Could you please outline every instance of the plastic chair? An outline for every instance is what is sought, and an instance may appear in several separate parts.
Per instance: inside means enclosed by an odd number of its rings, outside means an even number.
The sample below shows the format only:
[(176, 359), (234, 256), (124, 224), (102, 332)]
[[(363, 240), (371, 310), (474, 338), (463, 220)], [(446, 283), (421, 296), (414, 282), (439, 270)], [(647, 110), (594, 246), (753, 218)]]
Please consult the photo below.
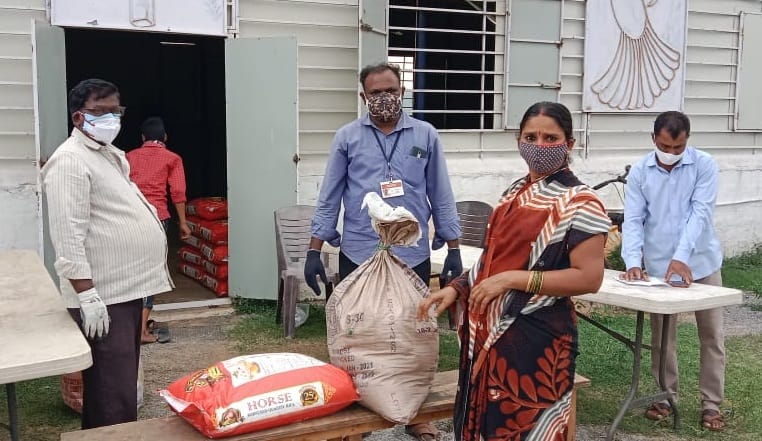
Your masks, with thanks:
[(485, 235), (489, 219), (493, 211), (493, 207), (486, 203), (479, 201), (461, 201), (456, 203), (456, 209), (459, 215), (462, 234), (459, 242), (463, 245), (483, 248), (484, 244)]
[[(276, 323), (284, 323), (284, 337), (293, 338), (295, 334), (295, 323), (296, 305), (299, 295), (300, 284), (304, 279), (304, 262), (311, 238), (311, 223), (316, 207), (303, 205), (296, 205), (277, 209), (274, 213), (275, 233), (278, 264), (278, 297), (276, 315)], [(322, 252), (323, 260), (329, 283), (338, 283), (338, 273), (330, 268), (329, 264), (328, 253)], [(333, 287), (326, 287), (327, 292)]]
[[(483, 248), (484, 244), (486, 231), (490, 217), (493, 211), (493, 207), (486, 203), (479, 201), (461, 201), (456, 203), (456, 209), (459, 216), (462, 235), (459, 241), (461, 245)], [(455, 329), (457, 325), (454, 320), (457, 314), (454, 306), (448, 309), (448, 319), (450, 328)], [(440, 279), (440, 289), (450, 282), (445, 280), (443, 284)]]

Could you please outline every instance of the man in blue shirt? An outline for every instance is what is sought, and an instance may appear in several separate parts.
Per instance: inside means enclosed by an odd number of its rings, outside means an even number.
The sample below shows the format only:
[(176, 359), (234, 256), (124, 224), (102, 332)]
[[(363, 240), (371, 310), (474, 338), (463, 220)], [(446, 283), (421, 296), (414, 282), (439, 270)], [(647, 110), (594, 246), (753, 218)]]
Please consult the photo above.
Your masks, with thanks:
[[(718, 166), (709, 154), (687, 145), (690, 129), (690, 122), (687, 116), (680, 112), (671, 111), (660, 114), (655, 121), (653, 138), (656, 148), (631, 168), (626, 188), (623, 230), (622, 256), (627, 268), (625, 278), (629, 280), (647, 279), (649, 275), (661, 277), (674, 286), (687, 287), (693, 282), (721, 286), (722, 251), (713, 226), (713, 215), (718, 189)], [(702, 397), (702, 425), (709, 430), (723, 430), (724, 422), (719, 406), (723, 399), (725, 359), (723, 327), (723, 308), (695, 312), (700, 342), (700, 375), (699, 384)], [(677, 400), (678, 382), (678, 370), (675, 343), (676, 320), (671, 319), (667, 331), (666, 374), (663, 387)], [(663, 315), (651, 314), (652, 340), (652, 372), (658, 384)], [(647, 409), (646, 417), (657, 421), (672, 413), (668, 402), (656, 402)]]
[[(440, 278), (456, 277), (463, 271), (458, 242), (461, 233), (458, 216), (440, 139), (435, 128), (428, 123), (412, 118), (401, 109), (401, 101), (404, 90), (401, 84), (400, 69), (395, 65), (383, 63), (366, 67), (359, 73), (363, 92), (359, 94), (368, 106), (368, 114), (340, 128), (335, 135), (312, 224), (312, 236), (304, 270), (306, 282), (316, 293), (320, 293), (317, 276), (326, 284), (325, 270), (320, 258), (320, 251), (324, 242), (340, 248), (339, 261), (339, 274), (342, 279), (374, 254), (379, 240), (367, 212), (361, 211), (361, 202), (368, 192), (377, 192), (389, 205), (406, 207), (418, 220), (423, 234), (417, 245), (412, 247), (393, 247), (392, 251), (406, 263), (428, 284), (431, 270), (430, 251), (428, 244), (428, 221), (432, 216), (436, 235), (435, 242), (450, 247)], [(421, 440), (435, 439), (437, 432), (433, 426), (426, 424), (407, 428)], [(336, 229), (342, 202), (344, 207), (343, 237)]]

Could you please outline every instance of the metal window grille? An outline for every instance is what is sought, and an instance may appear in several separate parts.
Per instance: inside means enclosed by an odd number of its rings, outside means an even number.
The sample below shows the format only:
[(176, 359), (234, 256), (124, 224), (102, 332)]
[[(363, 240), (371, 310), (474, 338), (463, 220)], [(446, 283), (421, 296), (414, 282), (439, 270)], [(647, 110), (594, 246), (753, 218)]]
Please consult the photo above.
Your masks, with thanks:
[(414, 109), (413, 92), (414, 88), (413, 83), (414, 74), (413, 69), (414, 57), (410, 56), (388, 56), (388, 60), (390, 63), (397, 64), (401, 69), (401, 79), (402, 85), (405, 89), (402, 104), (405, 111), (411, 114)]
[(475, 130), (502, 129), (504, 117), (504, 85), (505, 11), (497, 11), (504, 2), (493, 0), (389, 0), (389, 20), (388, 55), (391, 62), (397, 61), (403, 69), (403, 82), (407, 81), (404, 104), (414, 117), (430, 122), (438, 129)]

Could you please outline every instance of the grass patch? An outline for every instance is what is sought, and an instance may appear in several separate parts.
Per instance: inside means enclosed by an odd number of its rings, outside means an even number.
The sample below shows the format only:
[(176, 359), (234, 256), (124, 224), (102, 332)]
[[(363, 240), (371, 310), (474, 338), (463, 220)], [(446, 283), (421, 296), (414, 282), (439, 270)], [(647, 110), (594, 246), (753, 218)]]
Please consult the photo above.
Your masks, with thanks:
[[(699, 363), (699, 344), (695, 325), (688, 323), (678, 326), (680, 382), (680, 404), (682, 427), (677, 433), (673, 432), (669, 422), (654, 422), (644, 418), (642, 408), (628, 412), (619, 428), (623, 431), (664, 438), (727, 440), (758, 440), (762, 429), (762, 409), (757, 403), (762, 391), (762, 383), (756, 380), (762, 367), (762, 360), (759, 356), (762, 346), (762, 336), (751, 336), (730, 338), (726, 340), (727, 365), (726, 369), (725, 400), (722, 407), (731, 413), (726, 419), (727, 425), (725, 432), (713, 433), (702, 429), (699, 424), (701, 407), (700, 393), (698, 389)], [(582, 424), (609, 425), (613, 420), (620, 404), (628, 391), (632, 369), (633, 354), (622, 344), (606, 335), (586, 322), (579, 322), (580, 354), (577, 360), (577, 371), (592, 380), (592, 387), (579, 390), (578, 420)], [(606, 326), (634, 337), (635, 313), (599, 316), (594, 317)], [(650, 373), (650, 351), (644, 351), (641, 372), (641, 394), (657, 391), (654, 380)], [(650, 342), (649, 326), (646, 322), (644, 342)]]
[(754, 250), (735, 257), (729, 258), (724, 261), (722, 270), (723, 284), (725, 286), (755, 293), (757, 296), (762, 297), (762, 246), (757, 246)]
[(626, 267), (625, 263), (621, 255), (621, 243), (612, 249), (612, 250), (606, 257), (606, 263), (608, 268), (619, 271), (625, 271)]
[[(20, 440), (49, 441), (59, 441), (60, 433), (80, 429), (80, 416), (63, 404), (60, 391), (60, 376), (21, 382), (16, 385), (17, 403), (19, 414)], [(0, 386), (0, 421), (7, 422), (8, 414), (6, 390), (5, 386)], [(0, 427), (0, 440), (10, 439), (8, 432)]]

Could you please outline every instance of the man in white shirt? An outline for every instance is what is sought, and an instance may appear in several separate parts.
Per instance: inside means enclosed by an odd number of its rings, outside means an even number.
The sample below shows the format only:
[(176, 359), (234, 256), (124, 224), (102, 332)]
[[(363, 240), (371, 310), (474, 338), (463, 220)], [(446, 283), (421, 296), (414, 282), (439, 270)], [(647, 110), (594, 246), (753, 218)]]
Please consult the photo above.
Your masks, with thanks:
[(42, 170), (43, 185), (47, 200), (51, 239), (56, 253), (55, 269), (60, 279), (61, 293), (73, 318), (81, 327), (91, 347), (94, 365), (83, 372), (83, 399), (82, 428), (86, 429), (137, 420), (137, 376), (140, 348), (142, 306), (145, 297), (169, 291), (173, 286), (167, 267), (167, 241), (155, 208), (149, 204), (129, 177), (129, 166), (124, 153), (111, 144), (119, 132), (124, 112), (116, 86), (103, 80), (89, 79), (79, 83), (69, 92), (68, 107), (74, 128), (70, 136), (53, 154)]

